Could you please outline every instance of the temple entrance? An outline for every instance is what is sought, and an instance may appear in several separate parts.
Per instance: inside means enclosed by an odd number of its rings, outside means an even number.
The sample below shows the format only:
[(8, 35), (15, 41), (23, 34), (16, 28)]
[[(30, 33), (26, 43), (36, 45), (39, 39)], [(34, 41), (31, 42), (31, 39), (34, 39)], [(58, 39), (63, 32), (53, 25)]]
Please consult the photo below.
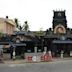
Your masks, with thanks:
[(51, 49), (54, 57), (60, 57), (61, 56), (61, 52), (63, 52), (63, 56), (66, 57), (70, 57), (70, 52), (72, 51), (71, 47), (72, 47), (71, 43), (64, 43), (64, 41), (60, 42), (62, 43), (58, 42), (54, 43), (53, 44)]
[(53, 44), (51, 49), (52, 51), (53, 58), (54, 57), (60, 57), (61, 51), (62, 50), (64, 50), (62, 48), (64, 47), (59, 44)]
[(64, 57), (69, 57), (70, 55), (70, 49), (69, 45), (65, 44), (54, 44), (53, 47), (52, 52), (53, 52), (55, 57), (60, 57), (61, 55), (61, 51), (63, 51)]
[(15, 50), (16, 54), (16, 57), (23, 58), (24, 58), (25, 51), (25, 47), (23, 46), (17, 46)]

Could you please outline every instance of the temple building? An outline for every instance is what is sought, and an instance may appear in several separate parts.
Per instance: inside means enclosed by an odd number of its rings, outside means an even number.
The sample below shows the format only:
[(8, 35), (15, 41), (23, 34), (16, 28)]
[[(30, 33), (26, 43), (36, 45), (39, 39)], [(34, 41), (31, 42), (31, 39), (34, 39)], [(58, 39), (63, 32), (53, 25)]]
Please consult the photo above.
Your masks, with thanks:
[[(72, 29), (67, 27), (66, 10), (65, 12), (65, 10), (63, 11), (53, 11), (54, 16), (53, 14), (53, 16), (52, 27), (46, 30), (47, 31), (42, 31), (41, 33), (36, 31), (35, 32), (31, 31), (14, 31), (12, 35), (11, 36), (11, 37), (6, 36), (6, 37), (3, 38), (4, 40), (1, 40), (5, 42), (0, 42), (0, 44), (6, 44), (13, 45), (17, 48), (15, 49), (16, 51), (16, 55), (21, 55), (23, 53), (33, 53), (35, 52), (34, 48), (37, 47), (37, 52), (44, 52), (45, 49), (43, 48), (47, 48), (46, 50), (48, 53), (49, 49), (51, 51), (53, 56), (57, 56), (59, 57), (62, 51), (65, 57), (66, 56), (70, 56), (70, 54), (72, 51)], [(6, 38), (7, 41), (5, 41)]]
[[(19, 39), (20, 41), (20, 44), (21, 42), (26, 44), (27, 45), (23, 47), (24, 49), (24, 53), (29, 52), (31, 53), (32, 51), (34, 54), (34, 47), (37, 46), (37, 52), (43, 52), (45, 47), (47, 47), (47, 53), (50, 49), (51, 51), (53, 56), (60, 56), (60, 55), (63, 50), (64, 55), (66, 56), (70, 56), (70, 53), (72, 50), (71, 46), (72, 48), (72, 29), (67, 27), (67, 23), (66, 16), (65, 12), (67, 11), (63, 10), (65, 11), (53, 11), (53, 15), (54, 13), (53, 17), (52, 28), (50, 28), (45, 31), (42, 32), (44, 33), (40, 35), (39, 33), (39, 36), (37, 36), (34, 34), (35, 33), (31, 31), (27, 32), (22, 32), (22, 31), (16, 34), (15, 32), (17, 38), (18, 34), (20, 36), (21, 35), (21, 38), (23, 36), (23, 41), (20, 40), (21, 39), (20, 37)], [(18, 45), (17, 48), (18, 50)], [(21, 52), (20, 48), (19, 49)], [(20, 46), (21, 48), (21, 45)]]
[(63, 10), (65, 11), (53, 11), (54, 15), (53, 17), (52, 28), (48, 28), (50, 29), (46, 31), (46, 33), (42, 38), (44, 46), (47, 46), (47, 50), (51, 50), (54, 56), (59, 56), (62, 50), (65, 56), (69, 56), (71, 51), (72, 51), (72, 29), (68, 28), (67, 25), (66, 15), (65, 12), (67, 11)]
[(13, 31), (15, 31), (16, 26), (15, 22), (11, 19), (10, 18), (9, 20), (7, 15), (6, 18), (0, 18), (0, 32), (4, 34), (12, 35), (13, 33)]

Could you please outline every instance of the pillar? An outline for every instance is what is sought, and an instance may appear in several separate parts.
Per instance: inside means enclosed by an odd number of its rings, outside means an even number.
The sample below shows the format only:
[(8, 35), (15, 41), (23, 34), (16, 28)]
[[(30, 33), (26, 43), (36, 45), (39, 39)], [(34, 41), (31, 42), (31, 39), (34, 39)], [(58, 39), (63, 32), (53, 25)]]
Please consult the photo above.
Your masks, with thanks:
[(44, 47), (44, 54), (48, 53), (47, 52), (47, 47)]
[(63, 58), (63, 51), (61, 51), (61, 58)]
[(37, 53), (37, 46), (35, 46), (34, 49), (35, 53)]

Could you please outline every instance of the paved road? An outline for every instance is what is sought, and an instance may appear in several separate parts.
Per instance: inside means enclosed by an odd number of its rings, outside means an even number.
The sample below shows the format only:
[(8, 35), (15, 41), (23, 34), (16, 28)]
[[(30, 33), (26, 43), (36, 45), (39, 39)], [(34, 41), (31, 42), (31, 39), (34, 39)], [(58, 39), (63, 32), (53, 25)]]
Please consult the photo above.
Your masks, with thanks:
[(72, 72), (72, 60), (68, 60), (66, 61), (60, 61), (47, 63), (30, 63), (28, 64), (29, 63), (21, 64), (0, 64), (0, 72)]

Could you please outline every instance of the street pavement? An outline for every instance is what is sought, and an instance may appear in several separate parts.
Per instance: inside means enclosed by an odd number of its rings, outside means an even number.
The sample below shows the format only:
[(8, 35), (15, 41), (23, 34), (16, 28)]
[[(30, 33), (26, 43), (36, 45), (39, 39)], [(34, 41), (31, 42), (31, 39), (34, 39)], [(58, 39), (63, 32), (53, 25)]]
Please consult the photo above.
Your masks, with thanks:
[(60, 61), (49, 62), (35, 63), (30, 63), (16, 64), (0, 64), (0, 72), (72, 72), (72, 60), (58, 60)]

